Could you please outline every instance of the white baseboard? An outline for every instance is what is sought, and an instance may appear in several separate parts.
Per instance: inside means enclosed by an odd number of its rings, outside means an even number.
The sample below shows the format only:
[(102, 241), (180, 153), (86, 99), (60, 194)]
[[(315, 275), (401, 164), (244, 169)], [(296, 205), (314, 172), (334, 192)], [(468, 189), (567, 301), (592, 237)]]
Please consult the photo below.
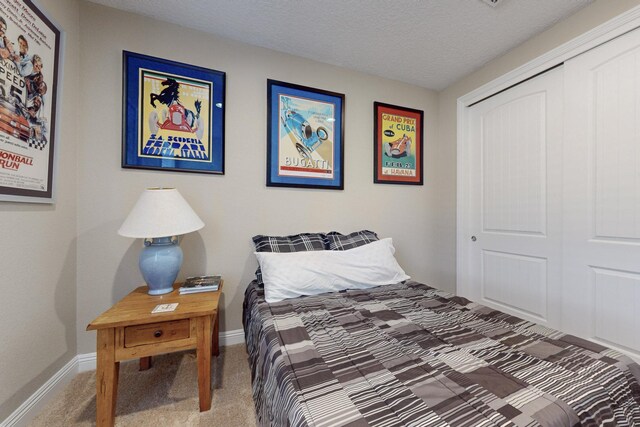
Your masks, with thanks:
[[(73, 358), (62, 368), (57, 372), (6, 419), (0, 423), (0, 427), (18, 427), (27, 426), (40, 412), (49, 401), (66, 385), (79, 373), (94, 370), (96, 369), (96, 353), (78, 354)], [(244, 343), (244, 331), (241, 329), (229, 331), (219, 333), (219, 342), (220, 346), (226, 346)]]
[(94, 353), (79, 354), (76, 356), (77, 362), (77, 373), (81, 373), (93, 370), (97, 369), (96, 368), (97, 352), (92, 352)]
[(232, 345), (241, 344), (245, 342), (244, 329), (238, 329), (236, 330), (227, 331), (219, 334), (219, 346), (228, 346)]
[(0, 427), (20, 427), (25, 426), (35, 418), (49, 401), (66, 385), (74, 378), (77, 373), (77, 360), (78, 356), (75, 356), (57, 372), (46, 382), (6, 419), (0, 423)]

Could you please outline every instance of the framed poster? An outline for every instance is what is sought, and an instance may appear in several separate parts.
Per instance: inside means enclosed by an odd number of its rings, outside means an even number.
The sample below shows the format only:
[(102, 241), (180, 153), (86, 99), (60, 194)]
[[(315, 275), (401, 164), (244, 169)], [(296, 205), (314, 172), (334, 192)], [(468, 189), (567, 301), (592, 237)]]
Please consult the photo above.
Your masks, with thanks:
[(225, 73), (209, 69), (130, 52), (123, 50), (123, 112), (122, 167), (129, 168), (224, 174), (224, 125)]
[(423, 111), (386, 104), (374, 102), (374, 183), (423, 185)]
[(31, 0), (0, 0), (0, 200), (10, 201), (51, 203), (53, 199), (53, 173), (56, 127), (56, 107), (58, 84), (58, 67), (60, 51), (60, 31)]
[(344, 95), (337, 93), (268, 79), (267, 100), (267, 186), (276, 186), (343, 190), (344, 186), (343, 176), (344, 162)]

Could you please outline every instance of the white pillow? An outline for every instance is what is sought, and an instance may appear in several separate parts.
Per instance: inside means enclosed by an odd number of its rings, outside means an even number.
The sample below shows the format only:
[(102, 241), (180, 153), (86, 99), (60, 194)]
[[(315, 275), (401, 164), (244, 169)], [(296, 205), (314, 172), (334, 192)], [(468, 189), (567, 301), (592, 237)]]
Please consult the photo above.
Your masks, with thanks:
[(382, 285), (395, 284), (410, 278), (399, 265), (393, 255), (395, 251), (390, 237), (345, 251), (311, 251), (286, 253), (266, 252), (255, 252), (262, 271), (266, 302), (273, 303), (289, 298), (350, 289), (364, 289)]

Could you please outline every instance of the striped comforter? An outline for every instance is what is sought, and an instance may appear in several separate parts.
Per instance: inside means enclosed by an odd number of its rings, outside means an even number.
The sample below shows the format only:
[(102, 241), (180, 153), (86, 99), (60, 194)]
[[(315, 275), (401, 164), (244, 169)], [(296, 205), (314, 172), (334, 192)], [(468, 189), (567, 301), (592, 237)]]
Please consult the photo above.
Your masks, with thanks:
[(266, 304), (262, 290), (252, 283), (245, 293), (243, 322), (252, 373), (253, 393), (259, 425), (289, 426), (540, 426), (640, 426), (640, 367), (622, 354), (599, 345), (537, 325), (415, 282), (287, 300), (274, 304)]

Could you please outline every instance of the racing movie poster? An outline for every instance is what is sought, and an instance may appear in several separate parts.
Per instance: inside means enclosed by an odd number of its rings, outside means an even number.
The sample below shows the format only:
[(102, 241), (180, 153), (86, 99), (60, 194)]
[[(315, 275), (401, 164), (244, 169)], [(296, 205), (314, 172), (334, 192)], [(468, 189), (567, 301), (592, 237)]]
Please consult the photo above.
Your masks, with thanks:
[(374, 102), (374, 111), (375, 130), (374, 135), (374, 166), (375, 170), (374, 183), (412, 184), (423, 185), (422, 159), (423, 115), (422, 111)]
[(268, 89), (269, 114), (268, 121), (268, 169), (267, 186), (282, 186), (342, 189), (343, 115), (344, 95), (324, 91), (317, 89), (268, 80)]
[(0, 199), (13, 201), (48, 202), (52, 200), (56, 98), (60, 32), (30, 0), (0, 0)]
[(124, 51), (123, 57), (124, 65), (124, 85), (125, 89), (124, 106), (125, 122), (123, 138), (123, 167), (224, 174), (223, 144), (224, 140), (224, 90), (225, 74), (217, 71)]

